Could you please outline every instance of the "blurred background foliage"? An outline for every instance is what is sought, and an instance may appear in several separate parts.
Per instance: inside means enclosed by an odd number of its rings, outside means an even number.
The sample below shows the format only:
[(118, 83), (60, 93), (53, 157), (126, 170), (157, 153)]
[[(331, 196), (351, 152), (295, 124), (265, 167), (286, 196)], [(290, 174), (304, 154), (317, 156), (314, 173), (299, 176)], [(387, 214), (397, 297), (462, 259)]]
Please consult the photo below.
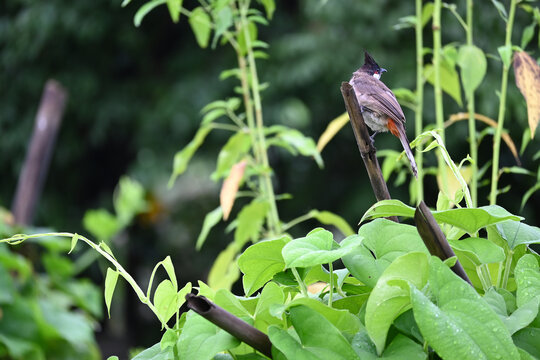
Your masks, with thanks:
[[(175, 260), (181, 282), (202, 278), (225, 243), (223, 223), (213, 230), (202, 253), (195, 252), (194, 245), (206, 213), (218, 205), (219, 185), (208, 178), (214, 168), (218, 150), (226, 139), (224, 134), (213, 132), (195, 156), (187, 172), (179, 178), (172, 189), (167, 188), (174, 153), (192, 139), (200, 120), (200, 109), (210, 101), (233, 95), (234, 80), (218, 81), (219, 72), (233, 66), (235, 60), (227, 49), (201, 50), (196, 43), (186, 20), (171, 23), (166, 7), (161, 7), (150, 13), (138, 29), (133, 26), (133, 16), (142, 1), (123, 9), (120, 1), (6, 0), (0, 2), (0, 162), (3, 166), (0, 181), (0, 205), (9, 209), (45, 81), (54, 77), (69, 90), (68, 104), (36, 218), (36, 225), (84, 233), (82, 218), (87, 210), (102, 207), (112, 209), (111, 195), (122, 174), (129, 174), (147, 189), (148, 208), (121, 237), (116, 246), (123, 247), (127, 269), (139, 279), (147, 279), (154, 263), (169, 254)], [(302, 0), (279, 2), (270, 26), (260, 28), (260, 38), (270, 44), (269, 59), (258, 62), (261, 81), (271, 85), (262, 93), (266, 124), (287, 124), (316, 139), (332, 119), (345, 111), (339, 87), (363, 61), (363, 49), (368, 50), (381, 66), (389, 70), (382, 80), (392, 88), (415, 88), (415, 53), (413, 29), (394, 29), (400, 18), (414, 13), (414, 1), (346, 0), (339, 1)], [(314, 208), (333, 211), (354, 225), (375, 200), (350, 127), (346, 127), (323, 151), (324, 169), (320, 170), (312, 159), (291, 156), (278, 149), (271, 149), (270, 161), (276, 172), (276, 193), (291, 193), (295, 199), (280, 201), (281, 219), (289, 220)], [(490, 1), (476, 1), (475, 6), (475, 43), (487, 53), (495, 54), (504, 41), (504, 23)], [(127, 331), (122, 335), (128, 346), (153, 344), (159, 336), (159, 327), (144, 307), (132, 302), (127, 308), (115, 310), (129, 315)], [(520, 212), (521, 195), (536, 182), (534, 177), (510, 174), (503, 176), (500, 187), (511, 185), (513, 189), (499, 197), (499, 203), (510, 211), (525, 216), (533, 226), (539, 198), (534, 195)], [(477, 92), (476, 111), (496, 119), (501, 62), (490, 56), (487, 75)], [(506, 126), (519, 149), (527, 122), (525, 102), (515, 86), (513, 72), (510, 76)], [(456, 161), (466, 156), (467, 123), (461, 122), (447, 130), (448, 149)], [(442, 10), (443, 44), (465, 40), (463, 30), (450, 12)], [(538, 161), (532, 158), (538, 143), (534, 139), (521, 158), (524, 167), (536, 173)], [(518, 9), (513, 42), (518, 43), (524, 28), (531, 22), (530, 15)], [(424, 123), (434, 123), (432, 87), (426, 84)], [(399, 143), (388, 135), (378, 135), (376, 144), (379, 149), (399, 149)], [(433, 177), (426, 181), (426, 203), (434, 207), (437, 192)], [(389, 183), (392, 196), (407, 201), (408, 185), (395, 186), (393, 177)], [(480, 162), (491, 159), (491, 138), (486, 136), (479, 149)], [(464, 110), (445, 94), (445, 116)], [(501, 166), (516, 165), (509, 150), (503, 146), (501, 153)], [(413, 138), (413, 112), (404, 108), (408, 121), (409, 139)], [(153, 321), (155, 333), (137, 331), (146, 321)], [(479, 205), (487, 204), (488, 185), (479, 191)], [(424, 31), (425, 45), (431, 47), (432, 35), (428, 25)], [(296, 230), (299, 236), (316, 224), (308, 222)], [(460, 13), (464, 14), (465, 1), (456, 1)], [(88, 271), (100, 281), (100, 271)], [(535, 34), (532, 43), (539, 42)]]

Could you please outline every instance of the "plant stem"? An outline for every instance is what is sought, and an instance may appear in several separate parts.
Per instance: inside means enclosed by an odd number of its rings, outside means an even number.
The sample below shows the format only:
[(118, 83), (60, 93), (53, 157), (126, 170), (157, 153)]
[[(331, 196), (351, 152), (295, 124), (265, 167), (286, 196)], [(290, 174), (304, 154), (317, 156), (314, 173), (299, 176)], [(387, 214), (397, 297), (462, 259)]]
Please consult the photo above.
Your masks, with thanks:
[[(440, 132), (443, 143), (445, 143), (444, 118), (443, 109), (442, 90), (440, 74), (441, 64), (441, 55), (442, 51), (441, 40), (441, 0), (434, 0), (434, 6), (432, 23), (433, 39), (433, 57), (434, 79), (435, 117), (436, 115), (436, 127)], [(438, 154), (438, 173), (441, 178), (442, 184), (442, 191), (448, 195), (448, 182), (446, 176), (446, 170), (442, 156)]]
[(483, 288), (484, 292), (487, 292), (490, 286), (489, 285), (486, 280), (481, 266), (476, 266), (476, 271)]
[(302, 215), (290, 221), (282, 226), (282, 231), (284, 232), (291, 228), (292, 227), (302, 222), (313, 218), (314, 217), (312, 213), (310, 211), (309, 213)]
[[(470, 147), (470, 153), (472, 160), (471, 165), (472, 173), (471, 184), (470, 188), (473, 207), (477, 206), (478, 171), (477, 139), (475, 121), (475, 103), (474, 92), (472, 92), (467, 100), (467, 107), (469, 116), (468, 123)], [(467, 0), (467, 24), (466, 28), (467, 40), (467, 45), (473, 46), (473, 0)]]
[(509, 250), (506, 260), (505, 265), (502, 283), (501, 287), (505, 289), (506, 289), (508, 284), (508, 280), (510, 273), (512, 263), (513, 259), (513, 253), (515, 253), (511, 250)]
[[(257, 141), (256, 145), (259, 149), (260, 160), (265, 169), (269, 169), (269, 163), (267, 154), (266, 141), (264, 133), (264, 129), (261, 98), (260, 97), (260, 86), (258, 78), (256, 63), (251, 41), (251, 36), (249, 32), (247, 17), (250, 1), (245, 0), (240, 8), (240, 16), (246, 44), (248, 64), (249, 64), (251, 86), (256, 122)], [(270, 210), (268, 218), (270, 236), (281, 234), (281, 225), (279, 219), (273, 186), (269, 172), (265, 170), (261, 176), (265, 195), (270, 205)]]
[[(133, 278), (111, 254), (103, 249), (101, 246), (94, 243), (92, 241), (81, 235), (65, 232), (59, 232), (57, 233), (44, 233), (28, 235), (22, 234), (15, 235), (10, 238), (0, 240), (0, 243), (6, 242), (12, 245), (18, 244), (30, 238), (34, 238), (54, 236), (71, 238), (76, 237), (84, 242), (100, 254), (116, 267), (116, 269), (119, 273), (131, 286), (142, 303), (148, 306), (153, 313), (159, 318), (157, 310), (151, 302), (148, 296), (147, 298), (142, 290)], [(170, 328), (165, 324), (163, 324), (168, 329)]]
[(331, 307), (332, 307), (333, 299), (334, 281), (333, 274), (333, 264), (331, 261), (329, 264), (330, 280), (330, 284), (328, 306)]
[[(423, 26), (420, 20), (422, 17), (422, 0), (416, 0), (416, 19), (417, 19), (415, 27), (416, 43), (416, 98), (417, 96), (415, 115), (415, 137), (419, 136), (423, 130), (423, 125), (422, 121), (423, 115), (423, 90), (424, 86), (423, 77), (423, 69), (424, 65), (423, 60)], [(416, 147), (416, 161), (418, 170), (416, 183), (417, 189), (417, 204), (419, 204), (424, 198), (423, 175), (424, 177), (423, 164), (423, 145), (420, 141)]]
[[(493, 150), (492, 173), (491, 180), (490, 203), (492, 205), (496, 204), (498, 188), (498, 178), (499, 164), (500, 146), (504, 120), (506, 101), (506, 97), (508, 78), (509, 64), (507, 64), (503, 61), (502, 77), (501, 84), (500, 98), (498, 118), (498, 122), (493, 144)], [(507, 20), (505, 45), (508, 49), (512, 45), (511, 41), (516, 5), (518, 0), (511, 0), (509, 15)]]
[(301, 292), (304, 297), (309, 297), (306, 285), (305, 284), (302, 280), (296, 268), (292, 267), (291, 270), (295, 278), (299, 285), (300, 289)]

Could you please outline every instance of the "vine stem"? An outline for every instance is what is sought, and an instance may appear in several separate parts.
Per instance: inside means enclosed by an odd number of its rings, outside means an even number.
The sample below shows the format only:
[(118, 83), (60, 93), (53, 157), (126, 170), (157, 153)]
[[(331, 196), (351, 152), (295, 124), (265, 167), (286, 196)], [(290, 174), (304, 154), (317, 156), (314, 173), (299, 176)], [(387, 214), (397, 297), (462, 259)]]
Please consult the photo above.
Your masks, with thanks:
[[(445, 144), (444, 120), (442, 94), (442, 88), (440, 75), (441, 63), (441, 51), (442, 53), (441, 44), (441, 0), (434, 0), (434, 6), (432, 23), (433, 39), (433, 57), (434, 79), (435, 117), (436, 115), (436, 127), (440, 130), (440, 134), (443, 144)], [(445, 172), (445, 166), (442, 157), (438, 153), (438, 173), (441, 178), (443, 192), (448, 195), (448, 181)]]
[[(497, 200), (499, 169), (499, 164), (500, 146), (503, 127), (506, 103), (506, 96), (508, 79), (509, 63), (507, 64), (503, 61), (502, 77), (501, 84), (500, 98), (498, 118), (496, 131), (493, 143), (493, 156), (491, 181), (490, 202), (491, 205), (495, 205)], [(506, 49), (512, 46), (511, 39), (517, 0), (511, 0), (509, 15), (507, 20), (505, 45)]]
[(333, 271), (333, 264), (331, 261), (329, 264), (330, 280), (330, 282), (329, 287), (330, 285), (329, 293), (328, 307), (332, 307), (333, 299), (334, 284)]
[[(255, 113), (257, 140), (256, 145), (259, 149), (260, 160), (265, 170), (269, 168), (269, 163), (267, 153), (266, 141), (264, 133), (264, 129), (261, 98), (260, 97), (260, 87), (255, 58), (252, 46), (251, 37), (249, 31), (247, 19), (247, 14), (250, 4), (250, 0), (245, 0), (240, 8), (240, 17), (242, 24), (241, 28), (244, 34), (246, 44), (247, 56), (249, 67), (253, 102)], [(274, 191), (269, 171), (263, 171), (262, 175), (264, 194), (267, 198), (270, 206), (270, 210), (268, 218), (269, 224), (270, 236), (274, 236), (281, 233), (281, 228)]]
[(501, 287), (505, 289), (506, 289), (508, 284), (508, 280), (510, 273), (513, 257), (514, 252), (510, 249), (506, 259)]
[[(423, 125), (422, 121), (423, 115), (423, 91), (424, 87), (423, 76), (423, 69), (424, 65), (423, 58), (423, 25), (420, 20), (422, 17), (422, 0), (416, 0), (416, 19), (417, 19), (415, 27), (416, 43), (416, 63), (417, 67), (416, 72), (416, 93), (417, 101), (415, 115), (415, 137), (419, 136), (423, 130)], [(417, 203), (420, 203), (424, 198), (423, 175), (424, 177), (423, 164), (423, 145), (420, 141), (416, 147), (416, 160), (418, 172), (417, 173), (418, 177), (416, 181), (417, 191)]]
[(308, 291), (306, 286), (304, 282), (302, 280), (296, 268), (292, 266), (291, 270), (295, 278), (299, 285), (300, 289), (301, 292), (304, 297), (309, 297)]
[[(475, 116), (475, 103), (474, 92), (472, 92), (467, 100), (467, 107), (469, 116), (468, 123), (470, 150), (472, 160), (471, 165), (472, 171), (471, 184), (470, 188), (473, 208), (477, 206), (478, 171), (477, 137), (476, 135)], [(466, 27), (467, 45), (473, 46), (473, 0), (467, 0), (467, 22)]]
[[(4, 242), (15, 245), (24, 241), (27, 239), (52, 236), (65, 237), (81, 240), (100, 254), (116, 267), (116, 269), (119, 273), (131, 286), (137, 295), (139, 299), (143, 304), (147, 305), (159, 320), (159, 316), (157, 310), (150, 300), (132, 277), (114, 257), (114, 256), (107, 251), (100, 245), (95, 244), (95, 243), (83, 236), (75, 233), (63, 232), (59, 232), (57, 233), (44, 233), (28, 235), (24, 234), (19, 234), (15, 235), (10, 238), (0, 240), (0, 243)], [(163, 324), (168, 329), (170, 328), (165, 324)]]

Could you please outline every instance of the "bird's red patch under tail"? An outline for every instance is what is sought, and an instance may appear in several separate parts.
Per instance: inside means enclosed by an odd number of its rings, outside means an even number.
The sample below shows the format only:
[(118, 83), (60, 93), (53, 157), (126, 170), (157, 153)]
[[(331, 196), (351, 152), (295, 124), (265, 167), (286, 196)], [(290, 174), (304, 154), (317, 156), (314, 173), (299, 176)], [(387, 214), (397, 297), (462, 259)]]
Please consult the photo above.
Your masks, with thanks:
[(398, 128), (394, 120), (390, 118), (388, 118), (388, 121), (387, 126), (389, 130), (392, 134), (398, 138), (400, 138), (400, 133)]

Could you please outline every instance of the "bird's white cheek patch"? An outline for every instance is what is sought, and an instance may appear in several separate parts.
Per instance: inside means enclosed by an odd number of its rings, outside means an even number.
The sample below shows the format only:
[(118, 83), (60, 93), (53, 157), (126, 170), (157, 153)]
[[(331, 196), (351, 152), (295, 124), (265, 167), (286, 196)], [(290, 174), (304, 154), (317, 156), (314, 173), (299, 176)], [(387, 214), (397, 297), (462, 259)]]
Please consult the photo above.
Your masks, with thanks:
[(374, 75), (373, 73), (373, 77), (379, 80), (381, 76), (381, 74), (379, 74), (375, 73)]

